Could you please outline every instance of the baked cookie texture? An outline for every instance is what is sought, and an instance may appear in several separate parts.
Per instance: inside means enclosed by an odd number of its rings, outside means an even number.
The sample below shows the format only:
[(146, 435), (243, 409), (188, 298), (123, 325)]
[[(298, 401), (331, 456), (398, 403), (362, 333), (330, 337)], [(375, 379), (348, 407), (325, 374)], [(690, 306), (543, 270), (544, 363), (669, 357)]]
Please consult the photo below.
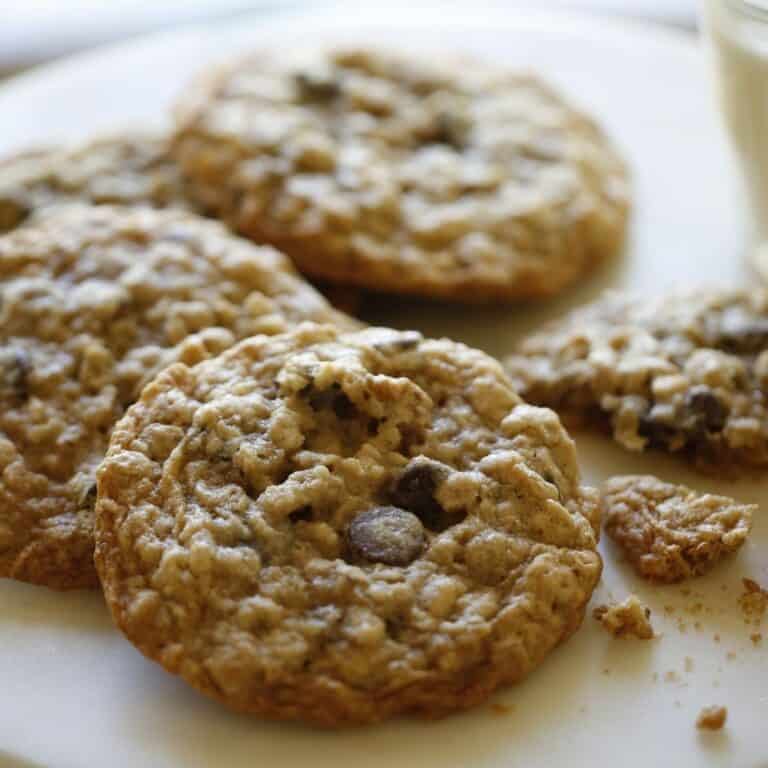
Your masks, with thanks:
[[(37, 213), (52, 205), (78, 203), (98, 205), (107, 204), (178, 209), (205, 215), (206, 211), (194, 204), (188, 195), (182, 173), (169, 153), (169, 139), (166, 135), (135, 132), (97, 138), (76, 147), (50, 147), (21, 152), (0, 159), (0, 235), (23, 224)], [(363, 301), (362, 293), (353, 287), (336, 285), (315, 281), (314, 285), (334, 306), (344, 312), (355, 315), (360, 311)]]
[(98, 585), (93, 562), (93, 508), (96, 498), (95, 469), (105, 453), (111, 429), (151, 375), (179, 359), (191, 365), (249, 335), (281, 333), (300, 320), (332, 321), (351, 329), (357, 323), (336, 312), (296, 274), (288, 259), (271, 248), (259, 248), (226, 232), (221, 226), (181, 212), (121, 209), (112, 207), (65, 206), (41, 212), (33, 225), (21, 227), (0, 238), (0, 575), (60, 588)]
[(419, 333), (375, 329), (345, 335), (330, 327), (306, 324), (286, 335), (248, 339), (215, 359), (196, 366), (176, 365), (158, 375), (114, 430), (108, 455), (98, 473), (96, 565), (116, 624), (143, 653), (203, 692), (237, 710), (271, 718), (298, 719), (326, 726), (367, 723), (405, 712), (436, 717), (478, 703), (500, 685), (520, 680), (581, 624), (586, 604), (602, 573), (596, 548), (597, 506), (594, 491), (580, 485), (573, 443), (552, 411), (527, 405), (514, 393), (499, 364), (484, 354), (448, 340), (425, 340)]
[(129, 133), (120, 135), (106, 136), (74, 148), (54, 147), (19, 153), (0, 159), (0, 233), (17, 227), (35, 212), (53, 204), (74, 202), (98, 204), (143, 205), (162, 207), (189, 208), (180, 171), (170, 157), (168, 138), (158, 134)]
[(768, 467), (768, 412), (765, 395), (768, 388), (768, 292), (711, 289), (652, 298), (610, 294), (530, 336), (506, 363), (508, 373), (525, 399), (555, 408), (566, 418), (607, 427), (622, 446), (635, 452), (653, 448), (686, 455), (704, 472)]
[(602, 130), (537, 78), (469, 59), (431, 58), (376, 50), (336, 49), (295, 53), (263, 51), (202, 76), (183, 95), (177, 109), (177, 131), (173, 152), (188, 179), (191, 196), (257, 242), (271, 242), (285, 251), (306, 275), (375, 290), (475, 302), (556, 294), (621, 247), (629, 204), (627, 170)]
[(743, 545), (751, 529), (752, 517), (757, 509), (756, 505), (741, 504), (728, 497), (698, 492), (684, 486), (664, 482), (653, 476), (623, 476), (612, 478), (602, 486), (602, 507), (605, 530), (620, 546), (639, 575), (658, 582), (676, 582), (705, 573), (726, 556), (735, 552)]

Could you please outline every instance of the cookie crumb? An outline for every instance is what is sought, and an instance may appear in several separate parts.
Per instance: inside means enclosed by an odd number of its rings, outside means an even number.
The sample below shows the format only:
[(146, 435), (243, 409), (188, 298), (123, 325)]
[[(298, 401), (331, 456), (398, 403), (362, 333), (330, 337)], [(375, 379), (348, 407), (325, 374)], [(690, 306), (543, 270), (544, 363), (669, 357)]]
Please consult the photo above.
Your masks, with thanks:
[[(728, 497), (701, 493), (685, 486), (666, 483), (651, 475), (613, 477), (602, 487), (602, 501), (606, 532), (622, 549), (638, 574), (646, 579), (663, 583), (678, 582), (707, 572), (723, 558), (739, 549), (749, 534), (755, 506), (741, 504)], [(686, 610), (690, 615), (700, 613), (705, 605), (698, 601)], [(685, 597), (693, 592), (687, 587), (680, 590)]]
[(616, 637), (625, 637), (631, 635), (640, 639), (651, 639), (656, 636), (650, 622), (651, 610), (642, 603), (636, 595), (632, 594), (622, 602), (609, 605), (600, 605), (593, 610), (593, 617), (600, 622), (604, 628)]
[(726, 657), (729, 661), (733, 661), (737, 658), (737, 654), (733, 651), (729, 651), (726, 656)]
[(726, 722), (727, 718), (727, 707), (716, 705), (703, 708), (700, 712), (696, 721), (696, 726), (699, 730), (718, 731), (722, 729)]
[(754, 580), (749, 578), (743, 578), (742, 582), (744, 590), (738, 601), (745, 623), (752, 623), (756, 626), (759, 626), (765, 613), (768, 609), (768, 590), (764, 589), (761, 585)]
[(694, 661), (690, 656), (686, 656), (684, 660), (684, 668), (686, 673), (692, 672), (694, 668)]
[(714, 642), (719, 644), (721, 642), (721, 638), (719, 634), (717, 633), (713, 635), (713, 638)]
[(750, 635), (750, 640), (752, 641), (753, 645), (757, 646), (761, 644), (763, 638), (762, 634), (758, 632), (759, 633), (754, 633)]
[(665, 682), (674, 683), (679, 682), (680, 678), (679, 673), (675, 670), (669, 670), (665, 673), (664, 678)]

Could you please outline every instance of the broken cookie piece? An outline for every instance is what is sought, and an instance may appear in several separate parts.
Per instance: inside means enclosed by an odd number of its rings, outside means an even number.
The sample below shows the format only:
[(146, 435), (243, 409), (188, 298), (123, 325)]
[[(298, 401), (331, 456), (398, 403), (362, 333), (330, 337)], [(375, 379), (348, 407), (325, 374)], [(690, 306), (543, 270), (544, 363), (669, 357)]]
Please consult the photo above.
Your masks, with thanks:
[(650, 580), (666, 583), (678, 582), (706, 572), (725, 556), (739, 549), (749, 533), (755, 505), (741, 504), (731, 498), (698, 492), (684, 486), (664, 482), (653, 476), (621, 476), (610, 479), (602, 488), (602, 505), (606, 531), (619, 545), (639, 575)]
[(700, 470), (711, 473), (741, 473), (750, 468), (768, 468), (768, 412), (764, 395), (768, 381), (768, 290), (704, 290), (651, 297), (610, 293), (589, 305), (577, 309), (526, 339), (515, 354), (507, 360), (507, 368), (517, 390), (527, 401), (554, 408), (569, 420), (608, 431), (619, 444), (631, 451), (660, 450), (685, 456)]
[(604, 628), (616, 637), (626, 637), (631, 636), (645, 640), (655, 638), (655, 633), (650, 622), (651, 610), (643, 604), (636, 595), (631, 595), (622, 602), (609, 605), (603, 604), (594, 609), (593, 617), (601, 623)]
[(716, 705), (714, 706), (704, 707), (701, 711), (696, 721), (696, 727), (700, 730), (718, 731), (722, 729), (726, 722), (727, 718), (727, 707)]

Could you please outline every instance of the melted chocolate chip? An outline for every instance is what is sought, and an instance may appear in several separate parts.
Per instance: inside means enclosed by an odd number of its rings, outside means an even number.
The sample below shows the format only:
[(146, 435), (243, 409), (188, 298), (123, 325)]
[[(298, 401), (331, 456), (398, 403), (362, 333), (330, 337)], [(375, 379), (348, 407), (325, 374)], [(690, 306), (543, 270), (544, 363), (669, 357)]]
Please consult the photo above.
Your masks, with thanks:
[(79, 505), (81, 509), (93, 509), (97, 499), (97, 485), (94, 483), (86, 487), (81, 494), (79, 500)]
[(399, 449), (401, 453), (408, 455), (416, 445), (423, 443), (425, 436), (423, 428), (415, 425), (405, 424), (400, 426), (400, 431), (401, 437)]
[(408, 511), (391, 506), (383, 506), (370, 509), (357, 515), (347, 529), (347, 540), (349, 549), (354, 558), (395, 566), (406, 566), (418, 557), (424, 548), (425, 536), (422, 525), (418, 518)]
[(17, 401), (24, 402), (29, 399), (29, 378), (32, 371), (32, 363), (28, 354), (22, 350), (17, 349), (12, 351), (10, 360), (5, 363), (0, 369), (2, 376), (2, 383), (4, 383), (10, 392), (11, 396)]
[(439, 112), (436, 116), (429, 138), (434, 142), (448, 145), (456, 149), (460, 149), (465, 145), (468, 128), (466, 121), (459, 116), (449, 112)]
[(654, 419), (647, 414), (640, 417), (638, 431), (639, 435), (648, 439), (650, 447), (665, 447), (671, 442), (675, 435), (677, 430), (673, 427)]
[(23, 202), (12, 198), (0, 197), (0, 234), (11, 230), (20, 225), (31, 213), (31, 208)]
[(465, 517), (464, 513), (446, 511), (435, 498), (435, 492), (440, 484), (446, 479), (449, 469), (443, 465), (424, 457), (418, 457), (410, 462), (397, 479), (391, 493), (392, 501), (399, 506), (414, 513), (428, 529), (438, 532), (458, 523)]
[(686, 406), (695, 417), (698, 425), (711, 432), (721, 431), (726, 424), (728, 413), (726, 407), (710, 388), (702, 385), (693, 387), (688, 393), (685, 400)]
[(329, 409), (334, 411), (335, 415), (340, 419), (350, 419), (358, 416), (358, 411), (355, 405), (345, 393), (341, 391), (339, 384), (334, 384), (330, 389), (319, 391), (309, 387), (306, 391), (309, 395), (309, 402), (312, 408), (317, 411), (325, 410)]
[(295, 75), (294, 80), (300, 97), (305, 100), (319, 102), (330, 101), (338, 97), (341, 93), (341, 84), (338, 78), (331, 73), (319, 75), (314, 73), (300, 72)]
[(292, 523), (304, 522), (308, 522), (312, 521), (313, 515), (313, 510), (311, 505), (305, 505), (295, 510), (288, 515), (289, 518)]

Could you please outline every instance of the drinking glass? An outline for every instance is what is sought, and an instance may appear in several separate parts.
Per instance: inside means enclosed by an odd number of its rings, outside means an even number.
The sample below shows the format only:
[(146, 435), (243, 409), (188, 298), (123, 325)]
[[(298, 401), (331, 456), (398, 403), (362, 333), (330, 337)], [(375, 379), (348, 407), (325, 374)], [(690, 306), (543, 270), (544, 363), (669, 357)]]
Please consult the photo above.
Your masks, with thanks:
[(703, 34), (714, 70), (719, 105), (741, 170), (752, 217), (754, 242), (750, 250), (753, 262), (763, 277), (768, 281), (768, 0), (703, 0), (701, 17)]

